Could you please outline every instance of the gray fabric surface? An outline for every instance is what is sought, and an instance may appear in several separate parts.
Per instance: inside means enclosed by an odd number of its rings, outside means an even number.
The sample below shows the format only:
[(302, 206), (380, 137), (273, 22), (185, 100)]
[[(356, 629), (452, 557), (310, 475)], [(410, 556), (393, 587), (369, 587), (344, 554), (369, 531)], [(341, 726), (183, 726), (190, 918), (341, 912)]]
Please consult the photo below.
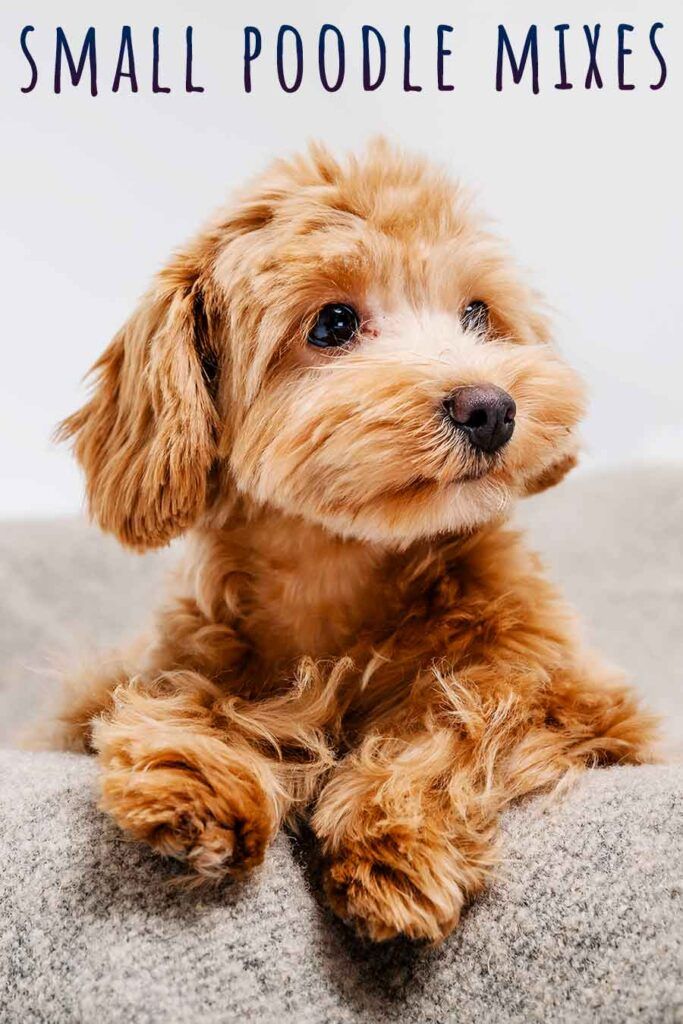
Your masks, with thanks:
[(608, 472), (571, 475), (558, 487), (520, 504), (518, 517), (553, 575), (578, 612), (588, 641), (626, 672), (651, 709), (661, 714), (669, 751), (683, 752), (683, 463), (656, 467), (631, 466)]
[(356, 940), (319, 905), (302, 857), (287, 836), (280, 836), (258, 876), (241, 885), (205, 892), (179, 890), (167, 883), (175, 869), (123, 838), (93, 807), (94, 764), (73, 754), (0, 754), (0, 910), (0, 1018), (4, 1024), (87, 1022), (126, 1024), (254, 1021), (300, 1024), (407, 1022), (411, 1024), (639, 1022), (670, 1024), (683, 1018), (680, 926), (683, 808), (680, 767), (619, 768), (590, 772), (561, 803), (529, 801), (505, 815), (506, 860), (499, 884), (467, 913), (458, 931), (436, 951), (400, 943), (371, 949)]
[(52, 521), (1, 522), (0, 531), (0, 745), (11, 742), (27, 722), (43, 714), (45, 705), (58, 685), (60, 671), (93, 655), (97, 651), (133, 636), (148, 624), (155, 600), (162, 591), (164, 571), (177, 560), (173, 549), (140, 556), (124, 550), (115, 540), (82, 521), (65, 519)]
[[(683, 1022), (683, 943), (680, 907), (683, 768), (677, 765), (589, 772), (559, 805), (536, 799), (514, 808), (504, 817), (505, 865), (497, 886), (469, 910), (457, 932), (437, 950), (416, 949), (403, 942), (373, 949), (359, 942), (320, 905), (305, 841), (279, 837), (258, 877), (238, 886), (188, 892), (168, 884), (176, 869), (123, 838), (95, 808), (94, 762), (65, 754), (27, 754), (6, 748), (0, 759), (0, 1024), (145, 1024), (249, 1020), (310, 1024), (488, 1022), (664, 1022)], [(557, 579), (581, 612), (588, 639), (629, 671), (650, 706), (663, 713), (670, 748), (683, 744), (683, 470), (669, 467), (571, 477), (563, 486), (525, 503), (518, 514)], [(0, 537), (0, 746), (43, 710), (54, 688), (59, 664), (135, 633), (147, 620), (165, 568), (177, 558), (174, 551), (141, 557), (125, 553), (112, 541), (78, 521), (1, 524)]]

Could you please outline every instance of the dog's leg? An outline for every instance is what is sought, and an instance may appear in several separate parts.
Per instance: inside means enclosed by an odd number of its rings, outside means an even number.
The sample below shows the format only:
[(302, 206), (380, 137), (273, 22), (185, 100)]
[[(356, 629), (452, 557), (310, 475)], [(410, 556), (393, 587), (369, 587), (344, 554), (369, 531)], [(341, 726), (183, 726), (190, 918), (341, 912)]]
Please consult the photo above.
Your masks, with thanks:
[(239, 734), (227, 735), (212, 710), (212, 684), (190, 673), (175, 673), (171, 679), (148, 685), (135, 681), (115, 691), (113, 709), (92, 724), (92, 742), (101, 762), (101, 805), (131, 837), (146, 842), (160, 853), (184, 860), (196, 877), (218, 878), (227, 873), (239, 873), (259, 863), (285, 809), (286, 795), (269, 758)]
[(326, 896), (335, 912), (373, 940), (383, 940), (402, 934), (414, 939), (440, 940), (457, 924), (464, 902), (483, 887), (496, 861), (495, 824), (498, 796), (479, 784), (476, 768), (457, 755), (457, 732), (449, 728), (420, 729), (411, 735), (389, 736), (370, 735), (341, 763), (320, 795), (311, 823), (323, 847)]
[(254, 703), (227, 696), (208, 680), (195, 673), (185, 671), (166, 674), (151, 683), (131, 682), (115, 691), (113, 708), (92, 725), (92, 741), (102, 766), (102, 806), (128, 834), (151, 845), (156, 851), (185, 861), (195, 877), (215, 879), (227, 874), (239, 874), (260, 862), (281, 821), (295, 802), (307, 799), (307, 789), (328, 765), (326, 749), (315, 725), (303, 728), (280, 711), (284, 697)]
[[(592, 677), (579, 668), (557, 673), (556, 679), (515, 684), (513, 674), (497, 664), (474, 666), (460, 674), (438, 675), (431, 685), (419, 684), (419, 697), (403, 716), (403, 728), (368, 733), (336, 769), (319, 797), (312, 821), (324, 854), (326, 892), (335, 912), (377, 941), (399, 935), (438, 942), (457, 923), (463, 904), (484, 887), (496, 863), (496, 821), (501, 810), (516, 797), (553, 787), (573, 770), (588, 764), (648, 760), (653, 733), (653, 718), (642, 713), (631, 691), (602, 678), (594, 665)], [(507, 673), (509, 685), (499, 684)]]
[[(526, 743), (533, 746), (536, 737), (550, 738), (560, 747), (553, 756), (569, 767), (648, 763), (658, 758), (659, 717), (645, 710), (633, 689), (624, 683), (621, 674), (603, 663), (598, 657), (577, 651), (565, 667), (555, 673), (543, 693), (541, 706), (544, 712), (543, 729), (530, 730)], [(524, 771), (509, 766), (516, 778), (516, 786), (525, 791)], [(529, 782), (531, 789), (535, 788), (532, 773)]]

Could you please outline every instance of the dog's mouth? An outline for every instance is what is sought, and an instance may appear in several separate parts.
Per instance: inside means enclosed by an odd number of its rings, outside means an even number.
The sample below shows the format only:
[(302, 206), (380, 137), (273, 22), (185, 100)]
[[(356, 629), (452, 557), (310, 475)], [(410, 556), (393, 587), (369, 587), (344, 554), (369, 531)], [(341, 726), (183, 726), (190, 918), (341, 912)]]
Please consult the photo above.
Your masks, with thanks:
[(452, 485), (478, 481), (485, 477), (493, 474), (503, 468), (506, 444), (493, 453), (477, 452), (472, 452), (467, 469), (451, 481)]
[(486, 466), (469, 471), (451, 482), (454, 485), (468, 483), (479, 481), (488, 475), (489, 470)]

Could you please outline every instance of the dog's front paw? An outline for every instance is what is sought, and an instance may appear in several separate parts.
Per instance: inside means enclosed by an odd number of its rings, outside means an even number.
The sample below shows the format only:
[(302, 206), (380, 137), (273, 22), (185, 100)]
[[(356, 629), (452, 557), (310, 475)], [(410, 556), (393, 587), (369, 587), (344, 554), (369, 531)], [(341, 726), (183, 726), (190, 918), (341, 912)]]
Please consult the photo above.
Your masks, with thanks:
[(102, 778), (102, 808), (113, 816), (120, 827), (134, 838), (145, 842), (159, 853), (185, 862), (196, 880), (218, 880), (227, 874), (239, 876), (261, 862), (274, 828), (264, 792), (254, 778), (237, 770), (208, 778), (197, 768), (178, 762), (167, 762), (143, 769), (126, 767), (106, 768)]
[(375, 941), (383, 941), (403, 935), (414, 940), (440, 941), (453, 929), (459, 920), (464, 898), (457, 862), (444, 843), (436, 841), (433, 845), (413, 837), (408, 843), (389, 836), (383, 838), (346, 846), (326, 861), (324, 879), (325, 890), (330, 905), (336, 914), (362, 934)]

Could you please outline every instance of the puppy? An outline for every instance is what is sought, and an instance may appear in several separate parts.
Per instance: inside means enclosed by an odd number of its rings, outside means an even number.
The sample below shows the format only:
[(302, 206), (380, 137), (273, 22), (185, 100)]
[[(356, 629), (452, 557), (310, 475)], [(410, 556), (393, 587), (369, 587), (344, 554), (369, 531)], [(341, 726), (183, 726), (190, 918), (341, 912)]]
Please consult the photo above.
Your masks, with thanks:
[(401, 935), (438, 942), (456, 925), (464, 904), (483, 888), (496, 864), (496, 818), (512, 800), (555, 785), (578, 766), (646, 760), (654, 737), (653, 723), (627, 689), (579, 646), (568, 611), (518, 534), (504, 525), (515, 499), (557, 483), (575, 462), (583, 396), (579, 379), (551, 347), (546, 319), (499, 244), (482, 227), (462, 189), (419, 158), (409, 158), (381, 141), (341, 164), (319, 145), (300, 158), (277, 162), (161, 271), (141, 304), (95, 365), (93, 397), (59, 428), (85, 471), (89, 509), (102, 528), (141, 552), (187, 532), (184, 567), (150, 637), (128, 658), (90, 673), (61, 716), (63, 745), (93, 750), (100, 759), (102, 804), (126, 833), (185, 863), (195, 879), (234, 877), (257, 865), (282, 822), (306, 814), (320, 846), (326, 891), (333, 910), (375, 941)]

